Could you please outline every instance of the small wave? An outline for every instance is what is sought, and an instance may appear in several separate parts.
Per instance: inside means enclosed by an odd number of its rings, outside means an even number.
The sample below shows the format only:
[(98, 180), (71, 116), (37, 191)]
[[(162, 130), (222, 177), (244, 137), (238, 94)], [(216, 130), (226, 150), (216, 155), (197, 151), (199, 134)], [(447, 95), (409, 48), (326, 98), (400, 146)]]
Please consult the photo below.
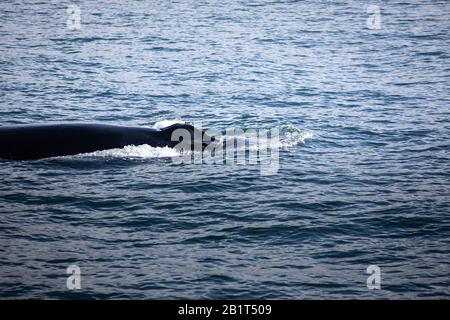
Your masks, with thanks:
[[(288, 149), (300, 144), (304, 144), (306, 139), (310, 139), (314, 136), (312, 133), (307, 131), (303, 131), (292, 125), (290, 125), (279, 128), (279, 139), (269, 139), (266, 141), (263, 140), (259, 141), (257, 137), (249, 135), (239, 135), (228, 137), (230, 139), (234, 139), (238, 141), (240, 146), (245, 146), (244, 148), (249, 151), (256, 151), (269, 148), (272, 149), (278, 148), (281, 149)], [(224, 140), (224, 136), (218, 141), (223, 142)]]
[(305, 140), (313, 138), (313, 133), (308, 131), (303, 131), (292, 125), (288, 125), (288, 126), (282, 128), (280, 134), (280, 143), (278, 147), (283, 148), (287, 148), (295, 146), (299, 144), (304, 144)]

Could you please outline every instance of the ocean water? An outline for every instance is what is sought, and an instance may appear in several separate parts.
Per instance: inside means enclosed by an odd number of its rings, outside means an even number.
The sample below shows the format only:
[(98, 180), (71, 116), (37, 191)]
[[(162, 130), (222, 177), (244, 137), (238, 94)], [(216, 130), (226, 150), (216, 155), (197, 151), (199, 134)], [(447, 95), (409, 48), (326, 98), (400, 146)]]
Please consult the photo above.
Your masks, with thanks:
[[(450, 3), (446, 1), (268, 1), (264, 0), (184, 1), (40, 1), (1, 1), (0, 6), (0, 125), (37, 123), (86, 122), (159, 127), (170, 120), (201, 122), (204, 128), (280, 128), (279, 170), (275, 175), (262, 176), (258, 165), (182, 164), (173, 163), (174, 150), (139, 146), (70, 157), (17, 162), (0, 160), (0, 298), (70, 299), (74, 298), (117, 299), (233, 298), (320, 299), (450, 298), (450, 117)], [(77, 265), (81, 271), (81, 289), (69, 290), (66, 285), (68, 266)], [(366, 269), (370, 264), (380, 267), (381, 289), (368, 290)], [(72, 23), (66, 10), (71, 4), (80, 8), (80, 29)], [(380, 20), (372, 19), (379, 8)]]

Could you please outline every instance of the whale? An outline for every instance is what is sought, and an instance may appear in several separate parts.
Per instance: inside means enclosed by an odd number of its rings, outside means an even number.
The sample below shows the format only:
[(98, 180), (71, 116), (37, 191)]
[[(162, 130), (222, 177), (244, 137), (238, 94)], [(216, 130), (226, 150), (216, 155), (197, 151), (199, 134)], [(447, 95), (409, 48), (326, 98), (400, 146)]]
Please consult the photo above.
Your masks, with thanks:
[[(11, 160), (32, 160), (73, 155), (118, 148), (122, 148), (131, 145), (137, 146), (142, 145), (148, 145), (154, 147), (167, 147), (174, 148), (187, 137), (191, 139), (187, 144), (194, 151), (198, 145), (202, 150), (212, 141), (203, 130), (196, 128), (190, 124), (177, 123), (161, 129), (104, 124), (58, 123), (56, 124), (35, 124), (0, 126), (0, 158)], [(178, 129), (189, 135), (180, 135)]]

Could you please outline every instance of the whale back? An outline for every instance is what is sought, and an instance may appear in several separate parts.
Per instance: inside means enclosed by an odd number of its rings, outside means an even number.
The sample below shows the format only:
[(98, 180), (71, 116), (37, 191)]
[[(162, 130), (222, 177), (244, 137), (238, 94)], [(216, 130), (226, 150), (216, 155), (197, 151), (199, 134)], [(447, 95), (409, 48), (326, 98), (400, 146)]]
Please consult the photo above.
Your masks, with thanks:
[[(200, 151), (209, 144), (202, 140), (211, 141), (203, 131), (189, 124), (175, 124), (159, 130), (149, 128), (131, 127), (97, 124), (75, 124), (24, 125), (0, 127), (0, 158), (16, 160), (30, 160), (60, 156), (64, 156), (123, 147), (129, 145), (140, 145), (147, 144), (154, 147), (170, 147), (175, 148), (179, 147), (181, 141), (183, 150)], [(184, 136), (189, 140), (183, 141)]]
[(71, 155), (121, 147), (124, 145), (124, 135), (123, 130), (114, 126), (102, 125), (66, 124), (51, 124), (47, 125), (32, 125), (10, 126), (0, 127), (0, 158), (20, 160), (29, 160), (59, 156)]

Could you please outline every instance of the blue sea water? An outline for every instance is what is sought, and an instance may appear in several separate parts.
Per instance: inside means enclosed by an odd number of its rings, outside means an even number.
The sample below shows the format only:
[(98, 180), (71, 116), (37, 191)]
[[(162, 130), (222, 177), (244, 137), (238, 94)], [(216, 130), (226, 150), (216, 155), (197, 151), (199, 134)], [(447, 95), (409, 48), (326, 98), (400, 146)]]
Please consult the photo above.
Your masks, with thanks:
[[(175, 164), (167, 153), (145, 147), (38, 161), (0, 161), (0, 298), (111, 298), (159, 299), (164, 298), (274, 298), (278, 299), (345, 298), (449, 298), (450, 294), (450, 108), (450, 3), (446, 1), (297, 1), (239, 0), (81, 1), (40, 1), (0, 1), (0, 125), (69, 122), (93, 122), (153, 127), (167, 120), (200, 121), (205, 128), (280, 128), (284, 145), (279, 154), (280, 168), (276, 175), (262, 176), (258, 165), (235, 165)], [(366, 269), (370, 264), (381, 267), (381, 290), (368, 290)], [(68, 265), (77, 265), (81, 270), (81, 290), (69, 290), (66, 286)], [(81, 29), (71, 29), (67, 7), (76, 4), (81, 11)], [(379, 6), (381, 17), (379, 29), (370, 29), (368, 5)]]

